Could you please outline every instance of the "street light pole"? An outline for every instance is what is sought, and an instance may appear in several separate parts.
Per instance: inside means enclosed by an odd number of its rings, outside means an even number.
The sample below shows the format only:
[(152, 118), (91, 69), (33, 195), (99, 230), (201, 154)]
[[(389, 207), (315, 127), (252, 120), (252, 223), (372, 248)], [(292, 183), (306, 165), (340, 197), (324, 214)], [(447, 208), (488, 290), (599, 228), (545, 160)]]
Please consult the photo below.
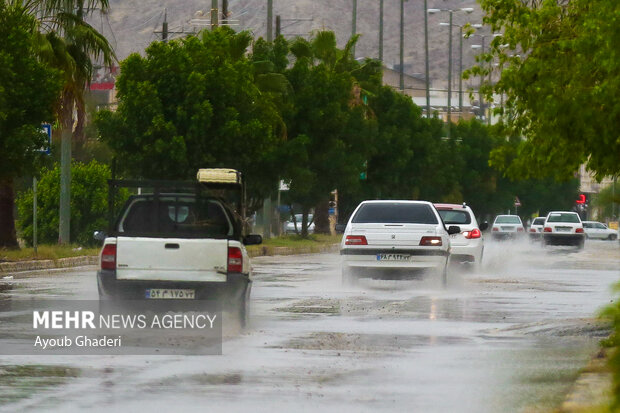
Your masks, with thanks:
[(400, 90), (404, 92), (404, 0), (400, 0)]
[(447, 109), (448, 133), (448, 137), (450, 137), (451, 121), (451, 104), (452, 82), (452, 34), (453, 16), (453, 12), (451, 9), (449, 12), (449, 43), (448, 76), (448, 86)]
[(424, 0), (424, 30), (425, 52), (425, 68), (426, 76), (425, 74), (426, 97), (426, 113), (428, 119), (431, 115), (430, 96), (430, 80), (429, 57), (428, 32), (428, 13), (427, 0)]
[(382, 64), (383, 62), (383, 38), (384, 32), (383, 34), (384, 6), (384, 0), (380, 0), (379, 7), (379, 60)]
[[(352, 29), (351, 38), (353, 38), (356, 34), (356, 30), (357, 10), (357, 0), (353, 0), (352, 21)], [(353, 46), (352, 51), (352, 57), (355, 58), (355, 46)]]
[(463, 46), (463, 27), (461, 24), (459, 27), (459, 118), (461, 118), (463, 113), (463, 98), (462, 81), (463, 67), (462, 69)]

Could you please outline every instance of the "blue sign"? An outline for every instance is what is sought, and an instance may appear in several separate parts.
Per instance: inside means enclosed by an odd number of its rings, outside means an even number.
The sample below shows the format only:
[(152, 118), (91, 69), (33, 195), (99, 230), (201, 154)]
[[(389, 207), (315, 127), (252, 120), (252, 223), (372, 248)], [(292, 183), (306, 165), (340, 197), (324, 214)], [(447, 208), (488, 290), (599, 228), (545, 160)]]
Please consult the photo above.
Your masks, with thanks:
[(47, 144), (39, 149), (39, 152), (49, 155), (51, 154), (51, 148), (52, 130), (52, 126), (49, 124), (42, 124), (42, 130), (47, 136)]
[(328, 212), (330, 216), (331, 215), (334, 215), (335, 213), (335, 208), (329, 208)]

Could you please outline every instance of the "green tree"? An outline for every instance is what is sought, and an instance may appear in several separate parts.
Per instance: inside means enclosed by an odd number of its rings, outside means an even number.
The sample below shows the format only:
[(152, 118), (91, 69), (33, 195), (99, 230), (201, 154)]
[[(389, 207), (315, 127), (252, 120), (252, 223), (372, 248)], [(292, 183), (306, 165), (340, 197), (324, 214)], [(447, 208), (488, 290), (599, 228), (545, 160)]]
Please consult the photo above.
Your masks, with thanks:
[(60, 90), (59, 73), (37, 60), (32, 33), (36, 25), (34, 19), (28, 16), (20, 6), (0, 2), (0, 247), (17, 247), (17, 242), (14, 223), (14, 191), (13, 186), (14, 178), (33, 169), (33, 164), (38, 155), (37, 150), (43, 146), (44, 136), (41, 130), (41, 123), (52, 120), (53, 105)]
[[(109, 167), (92, 160), (88, 164), (77, 162), (72, 163), (72, 175), (71, 190), (72, 194), (71, 211), (72, 218), (71, 233), (71, 240), (80, 245), (94, 245), (93, 234), (94, 230), (103, 230), (107, 228), (108, 194), (107, 180), (112, 176)], [(42, 243), (57, 243), (59, 226), (58, 207), (60, 192), (60, 168), (57, 164), (51, 169), (44, 168), (41, 172), (41, 176), (37, 189), (38, 215), (38, 240)], [(18, 225), (21, 234), (27, 244), (32, 244), (33, 204), (33, 194), (31, 189), (19, 194), (17, 204), (19, 214)], [(127, 196), (124, 191), (121, 196)]]
[(104, 111), (99, 113), (96, 121), (101, 137), (115, 152), (119, 166), (126, 175), (145, 178), (192, 179), (200, 167), (230, 167), (243, 171), (248, 187), (248, 195), (255, 200), (254, 209), (275, 189), (279, 168), (277, 148), (284, 138), (280, 113), (268, 95), (262, 93), (255, 83), (255, 66), (244, 53), (252, 40), (247, 32), (236, 33), (226, 26), (211, 31), (204, 31), (197, 35), (166, 43), (154, 42), (147, 48), (145, 58), (135, 53), (121, 63), (121, 75), (117, 80), (118, 109), (114, 112)]
[(511, 0), (481, 0), (481, 6), (486, 12), (485, 23), (489, 24), (494, 32), (503, 33), (493, 40), (490, 52), (482, 56), (479, 65), (470, 72), (474, 74), (489, 73), (493, 61), (498, 61), (499, 79), (485, 88), (488, 100), (493, 93), (506, 95), (502, 118), (507, 136), (524, 136), (514, 152), (500, 151), (507, 158), (497, 164), (512, 177), (554, 176), (563, 179), (570, 178), (583, 162), (600, 178), (607, 175), (618, 175), (620, 170), (620, 97), (617, 92), (620, 88), (620, 60), (617, 56), (620, 34), (618, 19), (620, 12), (620, 2), (612, 0), (533, 1)]
[(310, 42), (298, 37), (289, 47), (296, 63), (284, 73), (294, 89), (291, 102), (283, 108), (283, 116), (287, 125), (288, 140), (284, 155), (286, 176), (291, 181), (289, 195), (292, 201), (300, 205), (302, 216), (301, 235), (307, 237), (308, 213), (312, 207), (317, 207), (319, 215), (327, 209), (330, 193), (334, 188), (353, 188), (359, 185), (359, 177), (370, 149), (371, 139), (375, 126), (368, 109), (362, 99), (362, 90), (353, 73), (361, 68), (350, 52), (358, 37), (353, 37), (342, 51), (337, 48), (334, 32), (318, 32)]

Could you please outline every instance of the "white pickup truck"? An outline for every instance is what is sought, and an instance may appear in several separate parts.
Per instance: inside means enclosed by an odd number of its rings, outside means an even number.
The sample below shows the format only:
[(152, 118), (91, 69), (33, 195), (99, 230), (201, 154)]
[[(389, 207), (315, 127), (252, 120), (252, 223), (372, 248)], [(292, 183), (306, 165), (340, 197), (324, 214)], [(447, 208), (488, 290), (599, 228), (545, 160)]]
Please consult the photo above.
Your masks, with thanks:
[[(239, 171), (227, 169), (200, 169), (196, 182), (147, 181), (110, 181), (110, 193), (114, 196), (114, 189), (123, 187), (140, 188), (139, 194), (131, 195), (107, 234), (96, 232), (94, 237), (104, 242), (100, 257), (100, 268), (97, 273), (99, 294), (101, 299), (153, 299), (157, 300), (172, 299), (176, 300), (213, 299), (221, 300), (224, 307), (237, 313), (242, 325), (246, 324), (249, 313), (249, 299), (251, 288), (251, 267), (245, 245), (262, 243), (261, 235), (243, 236), (242, 219), (244, 189)], [(232, 190), (238, 197), (237, 210), (221, 195)]]

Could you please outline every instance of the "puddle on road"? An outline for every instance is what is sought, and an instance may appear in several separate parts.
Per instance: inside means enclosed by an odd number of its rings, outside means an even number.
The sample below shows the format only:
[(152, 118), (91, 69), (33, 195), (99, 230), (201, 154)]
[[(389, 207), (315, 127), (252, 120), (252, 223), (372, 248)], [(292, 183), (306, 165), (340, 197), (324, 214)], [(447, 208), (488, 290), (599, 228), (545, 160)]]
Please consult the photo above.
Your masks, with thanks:
[(0, 405), (12, 402), (32, 396), (32, 394), (41, 392), (65, 384), (69, 379), (79, 377), (80, 375), (80, 369), (63, 366), (37, 365), (5, 365), (0, 367)]
[(280, 346), (272, 346), (269, 348), (283, 348), (299, 350), (323, 350), (386, 353), (384, 352), (400, 351), (417, 347), (423, 347), (431, 345), (472, 343), (471, 339), (453, 336), (411, 335), (373, 334), (354, 334), (330, 332), (317, 332), (304, 336), (295, 338)]

